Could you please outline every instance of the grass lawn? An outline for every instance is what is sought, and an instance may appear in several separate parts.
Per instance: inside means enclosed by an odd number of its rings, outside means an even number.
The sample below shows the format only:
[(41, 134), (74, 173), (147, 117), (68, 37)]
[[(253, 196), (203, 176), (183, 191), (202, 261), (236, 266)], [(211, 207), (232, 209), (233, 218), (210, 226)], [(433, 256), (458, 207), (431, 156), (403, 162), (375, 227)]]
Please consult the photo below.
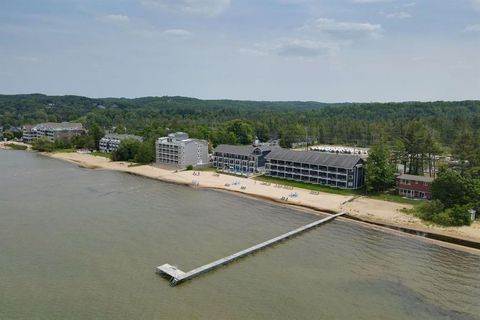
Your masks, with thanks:
[(68, 149), (55, 149), (51, 152), (54, 153), (69, 153), (76, 152), (76, 149), (70, 148), (66, 148)]
[(13, 150), (26, 150), (28, 147), (24, 145), (15, 144), (13, 143), (8, 143), (10, 144), (5, 144), (5, 146), (11, 148)]
[(196, 168), (192, 169), (196, 171), (209, 172), (215, 172), (217, 171), (215, 167), (207, 167), (205, 168), (194, 169)]
[(395, 194), (394, 191), (389, 191), (384, 193), (372, 194), (366, 195), (364, 190), (351, 190), (339, 189), (326, 186), (311, 184), (307, 183), (288, 180), (272, 177), (264, 176), (254, 177), (255, 180), (260, 181), (284, 185), (310, 190), (334, 194), (344, 195), (359, 196), (365, 196), (369, 198), (374, 199), (398, 203), (403, 204), (407, 204), (417, 206), (423, 202), (409, 199), (405, 199), (400, 196)]
[(94, 156), (98, 156), (108, 158), (106, 159), (111, 159), (111, 154), (109, 153), (107, 153), (95, 151), (96, 152), (91, 152), (90, 154)]
[(326, 186), (319, 185), (282, 179), (273, 177), (263, 176), (259, 176), (254, 178), (255, 180), (277, 184), (285, 185), (293, 187), (316, 191), (334, 194), (347, 195), (364, 195), (364, 192), (359, 190), (350, 190), (334, 188)]
[(424, 202), (423, 201), (408, 199), (402, 197), (398, 195), (391, 192), (385, 192), (387, 193), (383, 193), (368, 195), (369, 198), (386, 201), (399, 203), (402, 204), (407, 204), (415, 206), (417, 206)]

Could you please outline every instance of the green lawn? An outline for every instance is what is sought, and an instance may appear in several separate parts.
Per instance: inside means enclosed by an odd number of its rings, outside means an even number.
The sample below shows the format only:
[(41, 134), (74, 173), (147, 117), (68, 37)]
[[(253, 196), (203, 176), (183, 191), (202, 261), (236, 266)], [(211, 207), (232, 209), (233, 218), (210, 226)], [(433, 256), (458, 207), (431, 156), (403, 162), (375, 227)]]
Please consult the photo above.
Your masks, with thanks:
[(76, 152), (76, 149), (72, 148), (68, 148), (64, 149), (55, 149), (51, 152), (54, 153), (71, 153)]
[(306, 183), (282, 179), (273, 177), (263, 176), (259, 176), (254, 178), (255, 180), (260, 181), (267, 182), (275, 184), (279, 184), (293, 187), (322, 192), (334, 194), (347, 195), (364, 195), (363, 191), (357, 190), (350, 190), (334, 188), (326, 186), (319, 185)]
[(344, 195), (361, 196), (365, 196), (369, 198), (403, 204), (407, 204), (416, 206), (422, 203), (422, 201), (417, 201), (403, 198), (396, 194), (394, 190), (382, 193), (372, 194), (365, 194), (365, 190), (349, 190), (334, 188), (326, 186), (311, 184), (307, 183), (288, 180), (272, 177), (264, 176), (254, 177), (255, 180), (277, 184), (285, 185), (293, 187), (316, 191), (334, 194)]
[(94, 156), (98, 156), (108, 158), (106, 159), (111, 159), (111, 154), (109, 153), (107, 153), (95, 151), (96, 152), (91, 152), (90, 154)]
[(24, 145), (21, 145), (13, 143), (8, 143), (10, 144), (5, 144), (5, 146), (11, 148), (13, 150), (26, 150), (28, 147)]
[(399, 203), (402, 204), (407, 204), (415, 206), (417, 206), (424, 202), (423, 201), (417, 200), (407, 199), (393, 193), (395, 191), (390, 191), (388, 192), (376, 194), (368, 195), (369, 198), (386, 201)]
[(215, 172), (217, 171), (215, 167), (207, 167), (205, 168), (194, 169), (196, 168), (192, 169), (196, 171), (209, 172)]

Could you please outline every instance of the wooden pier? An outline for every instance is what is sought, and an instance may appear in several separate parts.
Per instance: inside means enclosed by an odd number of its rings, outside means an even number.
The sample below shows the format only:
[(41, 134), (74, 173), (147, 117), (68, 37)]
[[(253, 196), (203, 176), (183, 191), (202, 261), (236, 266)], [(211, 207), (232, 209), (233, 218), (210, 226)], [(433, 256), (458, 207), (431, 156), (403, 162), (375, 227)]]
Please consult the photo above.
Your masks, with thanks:
[(347, 213), (342, 212), (311, 223), (299, 228), (274, 238), (251, 247), (215, 261), (192, 270), (188, 272), (184, 272), (169, 264), (164, 264), (156, 268), (156, 272), (169, 280), (172, 286), (173, 286), (197, 276), (201, 274), (227, 264), (235, 260), (289, 238), (328, 222)]

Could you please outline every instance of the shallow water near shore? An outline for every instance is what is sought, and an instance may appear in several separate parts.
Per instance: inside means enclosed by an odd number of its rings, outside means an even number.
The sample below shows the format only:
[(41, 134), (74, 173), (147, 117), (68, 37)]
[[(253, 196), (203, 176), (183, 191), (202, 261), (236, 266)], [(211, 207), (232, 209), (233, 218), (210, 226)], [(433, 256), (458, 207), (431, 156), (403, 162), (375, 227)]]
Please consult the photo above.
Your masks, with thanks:
[(480, 256), (440, 246), (414, 238), (402, 237), (365, 227), (351, 222), (335, 221), (173, 288), (153, 271), (156, 266), (165, 263), (174, 264), (186, 271), (248, 247), (310, 222), (319, 218), (305, 212), (235, 195), (159, 182), (127, 174), (100, 170), (83, 169), (71, 164), (22, 151), (0, 151), (0, 319), (336, 319), (480, 319)]

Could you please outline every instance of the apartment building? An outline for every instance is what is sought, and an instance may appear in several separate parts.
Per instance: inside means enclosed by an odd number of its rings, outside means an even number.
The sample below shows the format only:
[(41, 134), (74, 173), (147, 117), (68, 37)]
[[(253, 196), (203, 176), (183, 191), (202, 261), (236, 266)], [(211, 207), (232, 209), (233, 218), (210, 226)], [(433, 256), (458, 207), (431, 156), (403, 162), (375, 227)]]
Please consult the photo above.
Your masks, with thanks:
[(31, 143), (32, 141), (41, 137), (46, 137), (49, 141), (53, 142), (59, 139), (68, 139), (81, 134), (85, 133), (85, 129), (84, 129), (82, 124), (78, 123), (63, 122), (61, 123), (44, 123), (38, 124), (34, 126), (23, 126), (22, 129), (23, 137), (23, 141), (27, 143)]
[(405, 197), (413, 199), (431, 199), (431, 185), (434, 179), (430, 177), (413, 175), (404, 174), (396, 177), (396, 188), (398, 191), (399, 195)]
[(99, 151), (107, 153), (110, 153), (118, 149), (119, 145), (121, 144), (121, 142), (127, 139), (132, 139), (137, 140), (141, 142), (143, 141), (143, 138), (135, 135), (125, 134), (106, 134), (99, 142)]
[(223, 172), (245, 176), (249, 176), (264, 171), (266, 162), (265, 157), (271, 151), (271, 147), (265, 146), (247, 146), (227, 145), (223, 144), (216, 147), (214, 151), (213, 164), (216, 169)]
[(357, 155), (335, 154), (307, 151), (295, 151), (287, 149), (275, 148), (266, 157), (266, 175), (283, 179), (299, 181), (307, 183), (318, 184), (337, 188), (348, 189), (358, 189), (362, 187), (364, 183), (364, 161)]
[(180, 132), (170, 134), (166, 137), (159, 138), (156, 142), (156, 160), (157, 164), (160, 164), (172, 166), (180, 168), (184, 168), (190, 165), (194, 166), (208, 166), (209, 162), (208, 157), (208, 143), (206, 140), (190, 139), (186, 133)]

